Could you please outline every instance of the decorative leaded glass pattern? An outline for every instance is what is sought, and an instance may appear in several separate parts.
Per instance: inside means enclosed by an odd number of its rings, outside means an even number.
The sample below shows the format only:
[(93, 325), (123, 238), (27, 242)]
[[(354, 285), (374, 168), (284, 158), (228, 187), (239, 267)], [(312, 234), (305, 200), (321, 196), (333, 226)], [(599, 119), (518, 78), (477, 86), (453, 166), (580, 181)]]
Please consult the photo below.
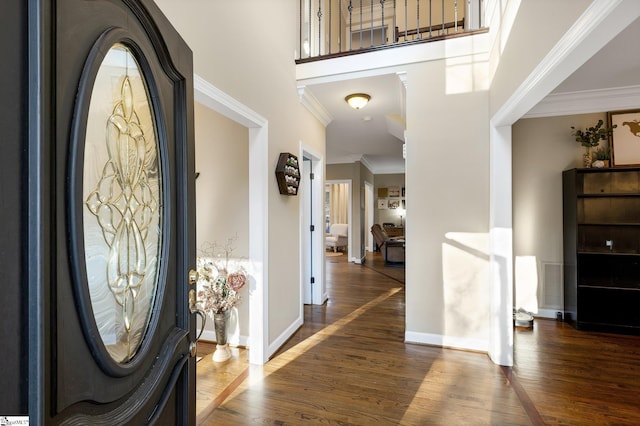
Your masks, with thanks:
[(157, 289), (161, 237), (162, 201), (158, 141), (147, 84), (138, 64), (129, 48), (122, 44), (115, 44), (109, 51), (100, 67), (92, 91), (85, 144), (83, 179), (83, 194), (85, 202), (83, 213), (85, 252), (89, 292), (98, 330), (108, 352), (116, 362), (125, 363), (132, 359), (140, 346), (149, 323)]

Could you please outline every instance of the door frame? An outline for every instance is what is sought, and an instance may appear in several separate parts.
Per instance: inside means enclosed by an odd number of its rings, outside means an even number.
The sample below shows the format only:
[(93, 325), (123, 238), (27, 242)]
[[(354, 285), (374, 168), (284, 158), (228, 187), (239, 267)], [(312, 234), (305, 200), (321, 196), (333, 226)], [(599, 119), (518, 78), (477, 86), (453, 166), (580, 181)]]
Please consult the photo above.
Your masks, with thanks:
[(270, 357), (268, 339), (268, 184), (270, 177), (268, 167), (268, 120), (214, 86), (198, 75), (194, 73), (194, 100), (214, 111), (249, 129), (249, 255), (251, 271), (249, 277), (249, 358), (251, 364), (261, 365), (267, 362)]
[[(334, 180), (328, 180), (324, 182), (323, 189), (323, 195), (326, 185), (337, 184), (348, 184), (348, 210), (347, 214), (348, 220), (348, 243), (347, 247), (348, 251), (347, 256), (347, 260), (350, 262), (354, 262), (357, 260), (352, 258), (352, 253), (353, 233), (352, 229), (353, 225), (353, 217), (352, 213), (353, 207), (353, 192), (352, 188), (353, 184), (351, 179), (338, 179)], [(322, 252), (324, 258), (324, 248)]]
[[(322, 155), (300, 142), (300, 158), (310, 158), (312, 162), (312, 171), (314, 178), (310, 183), (312, 198), (304, 190), (307, 186), (304, 186), (300, 205), (300, 227), (301, 289), (301, 305), (306, 304), (322, 305), (328, 298), (325, 285), (324, 240), (324, 160)], [(310, 232), (305, 228), (309, 225), (309, 221), (305, 221), (305, 215), (307, 211), (304, 206), (310, 202), (312, 207), (311, 215), (316, 218), (314, 225), (317, 238), (312, 240)], [(313, 272), (315, 291), (311, 291), (310, 273), (309, 266)]]
[(374, 250), (373, 237), (371, 233), (371, 228), (374, 223), (374, 184), (364, 180), (365, 194), (365, 200), (367, 212), (365, 219), (366, 222), (365, 227), (365, 237), (367, 241), (366, 247), (366, 251), (373, 252)]

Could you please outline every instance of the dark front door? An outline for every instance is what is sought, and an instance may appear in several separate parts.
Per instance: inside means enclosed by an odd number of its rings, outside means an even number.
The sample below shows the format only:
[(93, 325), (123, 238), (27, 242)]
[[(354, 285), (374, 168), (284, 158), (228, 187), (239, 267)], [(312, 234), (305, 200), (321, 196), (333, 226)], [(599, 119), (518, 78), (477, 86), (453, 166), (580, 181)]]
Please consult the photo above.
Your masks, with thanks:
[(38, 105), (30, 107), (41, 115), (42, 139), (30, 141), (40, 155), (32, 157), (31, 178), (39, 184), (31, 213), (42, 218), (40, 235), (32, 234), (31, 257), (42, 272), (37, 278), (34, 316), (43, 322), (31, 332), (33, 379), (30, 390), (30, 417), (34, 424), (138, 424), (193, 424), (195, 385), (194, 333), (188, 301), (190, 269), (195, 267), (193, 100), (192, 53), (151, 0), (59, 0), (57, 2), (29, 2), (40, 13), (31, 15), (31, 30), (36, 28), (43, 37), (32, 41), (30, 49), (38, 49), (41, 60), (39, 76), (43, 89)]

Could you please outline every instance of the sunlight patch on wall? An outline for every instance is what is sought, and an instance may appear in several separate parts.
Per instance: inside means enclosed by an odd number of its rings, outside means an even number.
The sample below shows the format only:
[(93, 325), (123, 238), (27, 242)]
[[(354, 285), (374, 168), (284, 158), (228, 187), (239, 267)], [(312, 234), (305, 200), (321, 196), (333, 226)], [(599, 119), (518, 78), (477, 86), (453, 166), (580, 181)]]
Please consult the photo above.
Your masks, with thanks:
[(527, 311), (535, 314), (539, 312), (538, 293), (539, 282), (537, 260), (535, 256), (516, 256), (515, 261), (515, 309), (523, 308)]
[(490, 292), (489, 285), (489, 258), (488, 233), (471, 233), (449, 232), (445, 236), (449, 242), (442, 244), (443, 272), (444, 322), (444, 335), (475, 339), (488, 339), (489, 335)]
[(492, 80), (497, 68), (514, 24), (516, 16), (521, 4), (521, 0), (489, 0), (485, 6), (485, 18), (489, 28), (492, 29), (491, 46), (491, 53), (489, 62), (490, 64), (488, 74)]
[(446, 93), (449, 95), (467, 93), (478, 91), (487, 91), (489, 87), (488, 69), (489, 71), (488, 53), (479, 54), (460, 57), (454, 57), (446, 60)]

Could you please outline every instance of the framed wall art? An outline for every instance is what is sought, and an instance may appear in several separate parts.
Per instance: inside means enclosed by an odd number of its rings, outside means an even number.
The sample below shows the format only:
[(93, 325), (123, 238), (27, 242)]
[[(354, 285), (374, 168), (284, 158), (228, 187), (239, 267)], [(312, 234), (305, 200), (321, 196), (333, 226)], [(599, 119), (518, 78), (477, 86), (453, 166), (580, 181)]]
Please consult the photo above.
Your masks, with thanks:
[(397, 199), (393, 200), (389, 200), (388, 203), (388, 208), (391, 209), (395, 209), (399, 208), (401, 200)]
[(616, 126), (613, 130), (610, 142), (612, 165), (615, 167), (636, 166), (640, 166), (640, 109), (632, 110), (616, 111), (607, 113), (609, 126)]

